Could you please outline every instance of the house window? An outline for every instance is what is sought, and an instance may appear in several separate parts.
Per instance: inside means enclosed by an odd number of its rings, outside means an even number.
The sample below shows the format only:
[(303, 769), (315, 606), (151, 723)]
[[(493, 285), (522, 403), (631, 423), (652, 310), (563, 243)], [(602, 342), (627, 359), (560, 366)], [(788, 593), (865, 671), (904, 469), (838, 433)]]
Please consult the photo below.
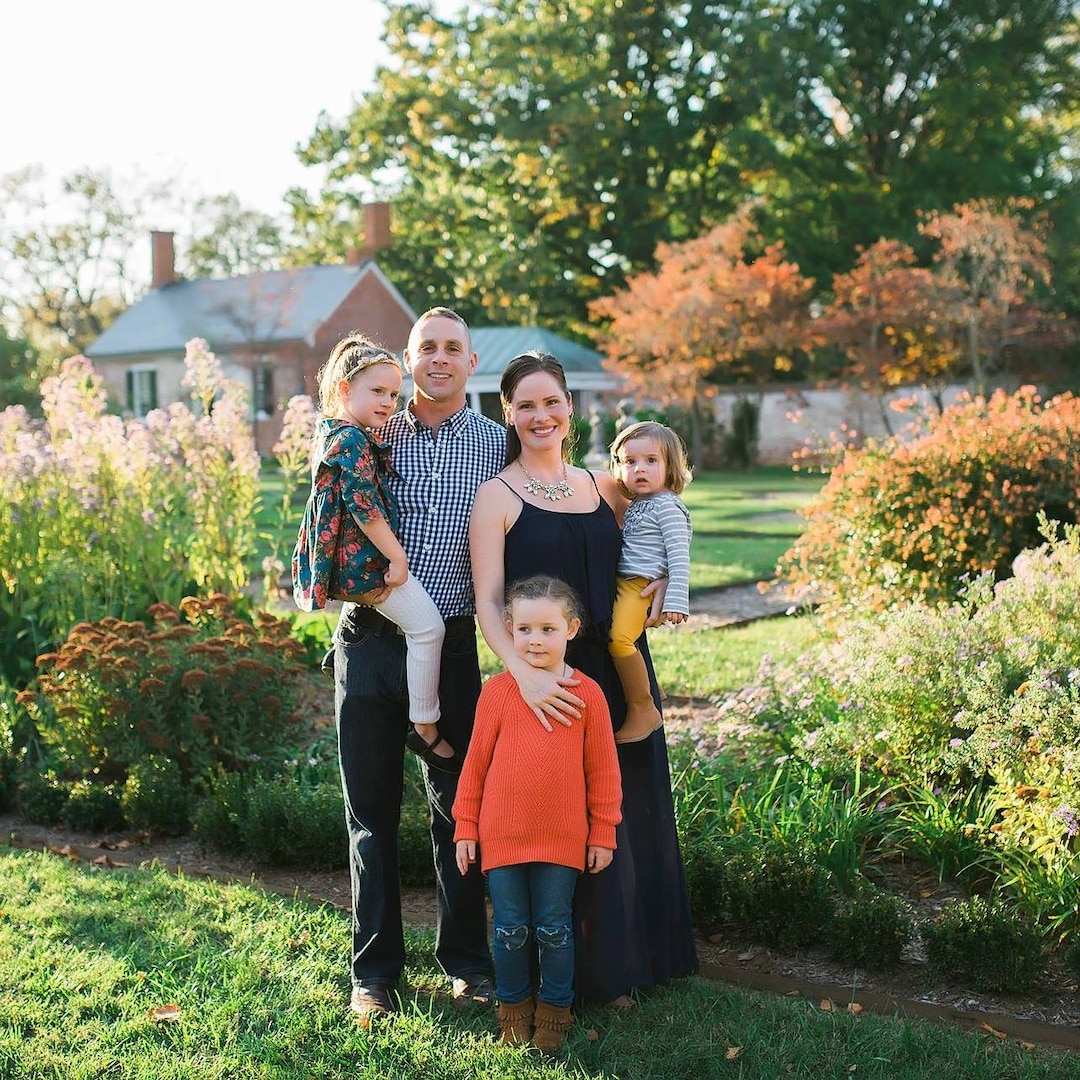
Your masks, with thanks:
[(148, 412), (158, 407), (157, 384), (157, 370), (150, 368), (131, 368), (126, 373), (127, 408), (136, 417), (141, 418), (146, 416)]
[(256, 416), (260, 418), (267, 418), (273, 415), (275, 410), (274, 377), (273, 367), (266, 360), (260, 360), (257, 365), (254, 372), (254, 399)]

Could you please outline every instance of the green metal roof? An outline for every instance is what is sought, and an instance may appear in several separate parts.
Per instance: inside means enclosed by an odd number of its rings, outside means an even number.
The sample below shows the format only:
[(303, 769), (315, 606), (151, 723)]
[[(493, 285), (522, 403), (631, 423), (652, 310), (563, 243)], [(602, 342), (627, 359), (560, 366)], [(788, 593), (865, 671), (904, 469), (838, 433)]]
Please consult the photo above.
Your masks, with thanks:
[(599, 352), (545, 329), (534, 327), (484, 327), (471, 330), (473, 347), (479, 357), (475, 375), (500, 376), (508, 361), (521, 353), (535, 349), (554, 355), (567, 371), (605, 373), (602, 363), (603, 357)]

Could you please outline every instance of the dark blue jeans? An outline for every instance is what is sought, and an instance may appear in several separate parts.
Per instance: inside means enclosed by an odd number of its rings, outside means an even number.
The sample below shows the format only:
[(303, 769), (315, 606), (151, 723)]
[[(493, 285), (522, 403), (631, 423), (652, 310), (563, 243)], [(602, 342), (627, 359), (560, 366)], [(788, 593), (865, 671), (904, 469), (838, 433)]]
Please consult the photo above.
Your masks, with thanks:
[[(379, 613), (345, 605), (335, 651), (336, 712), (340, 768), (349, 838), (353, 917), (352, 979), (354, 986), (397, 983), (405, 963), (400, 900), (398, 840), (403, 788), (404, 739), (409, 722), (404, 637)], [(447, 975), (471, 980), (492, 975), (492, 962), (488, 947), (483, 876), (476, 866), (463, 877), (456, 866), (452, 808), (458, 777), (422, 766), (431, 817), (430, 829), (436, 876), (437, 912), (436, 960)], [(473, 618), (448, 619), (442, 657), (439, 730), (456, 749), (464, 750), (471, 734), (480, 680)]]
[(533, 862), (493, 868), (487, 875), (493, 910), (493, 939), (497, 999), (504, 1004), (515, 1004), (532, 996), (530, 932), (534, 937), (539, 959), (539, 982), (537, 999), (557, 1007), (572, 1004), (575, 959), (572, 920), (572, 904), (578, 873), (574, 868), (548, 863)]

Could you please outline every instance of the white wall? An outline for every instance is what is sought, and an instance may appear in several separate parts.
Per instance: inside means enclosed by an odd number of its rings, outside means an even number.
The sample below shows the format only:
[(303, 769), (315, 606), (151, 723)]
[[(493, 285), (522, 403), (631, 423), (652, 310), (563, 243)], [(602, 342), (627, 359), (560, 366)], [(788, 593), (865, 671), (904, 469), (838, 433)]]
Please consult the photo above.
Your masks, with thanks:
[[(834, 433), (848, 441), (862, 442), (867, 437), (883, 438), (889, 434), (877, 398), (855, 388), (845, 389), (784, 388), (760, 391), (748, 387), (745, 393), (724, 392), (715, 399), (716, 419), (725, 427), (730, 427), (732, 407), (742, 396), (760, 403), (758, 461), (762, 464), (791, 464), (795, 452), (807, 446), (814, 448), (827, 444)], [(893, 433), (900, 433), (920, 409), (937, 412), (935, 401), (925, 389), (910, 387), (888, 394), (885, 401)], [(958, 385), (946, 388), (941, 397), (945, 406), (954, 403), (965, 388)], [(907, 412), (888, 409), (888, 402), (914, 402), (914, 407)]]

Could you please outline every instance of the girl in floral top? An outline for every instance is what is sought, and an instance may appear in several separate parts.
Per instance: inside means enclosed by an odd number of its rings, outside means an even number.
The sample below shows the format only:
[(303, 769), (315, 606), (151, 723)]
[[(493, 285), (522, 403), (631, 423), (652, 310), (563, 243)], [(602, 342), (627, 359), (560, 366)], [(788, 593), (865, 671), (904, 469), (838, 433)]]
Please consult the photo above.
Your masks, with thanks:
[(357, 332), (338, 341), (318, 376), (321, 415), (314, 436), (311, 488), (292, 561), (295, 603), (303, 610), (320, 609), (331, 599), (371, 603), (363, 594), (388, 587), (389, 595), (374, 607), (405, 634), (407, 646), (407, 673), (412, 729), (406, 734), (406, 745), (432, 766), (452, 772), (460, 771), (462, 757), (438, 734), (440, 658), (445, 626), (430, 596), (408, 570), (407, 556), (396, 534), (399, 512), (386, 483), (391, 467), (389, 446), (374, 436), (394, 412), (402, 383), (401, 364), (392, 353)]

